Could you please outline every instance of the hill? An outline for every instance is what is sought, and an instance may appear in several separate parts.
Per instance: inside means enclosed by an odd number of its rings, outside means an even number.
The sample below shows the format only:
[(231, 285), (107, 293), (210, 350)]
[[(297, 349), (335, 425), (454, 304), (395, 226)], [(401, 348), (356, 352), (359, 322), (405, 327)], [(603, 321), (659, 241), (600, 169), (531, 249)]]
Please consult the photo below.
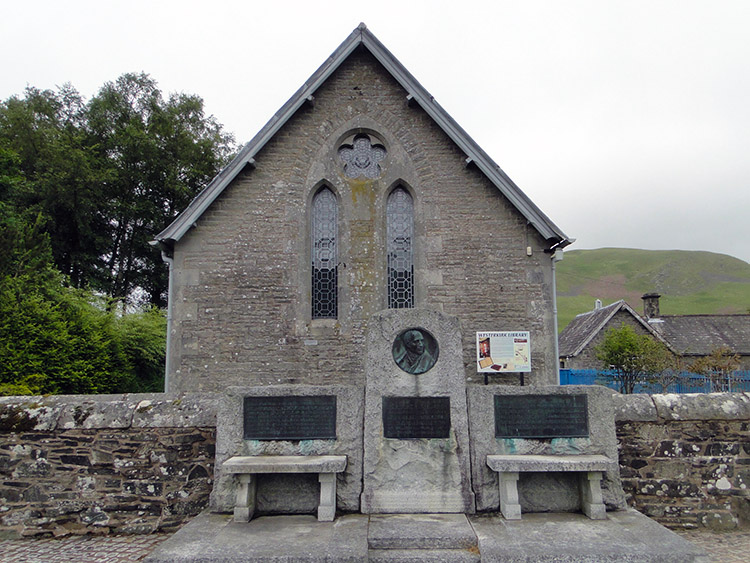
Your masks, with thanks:
[(565, 252), (563, 261), (557, 264), (558, 325), (561, 331), (576, 315), (593, 309), (595, 300), (600, 298), (605, 306), (622, 298), (638, 312), (642, 311), (641, 297), (644, 293), (657, 292), (661, 294), (660, 306), (662, 314), (714, 314), (747, 313), (750, 309), (750, 264), (731, 256), (701, 251), (658, 251), (618, 248), (604, 248), (593, 250), (576, 250)]

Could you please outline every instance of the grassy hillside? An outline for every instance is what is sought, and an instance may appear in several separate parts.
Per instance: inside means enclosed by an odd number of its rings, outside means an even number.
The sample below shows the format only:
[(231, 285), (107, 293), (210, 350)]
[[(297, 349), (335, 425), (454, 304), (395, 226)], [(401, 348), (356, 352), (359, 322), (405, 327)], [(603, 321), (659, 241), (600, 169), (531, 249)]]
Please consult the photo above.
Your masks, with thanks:
[(638, 312), (642, 312), (641, 294), (652, 292), (661, 293), (660, 308), (662, 314), (692, 314), (747, 313), (750, 309), (750, 264), (730, 256), (702, 251), (656, 251), (614, 248), (592, 250), (576, 250), (565, 252), (563, 261), (557, 264), (558, 317), (560, 331), (578, 314), (592, 310), (597, 297), (606, 305), (623, 298)]

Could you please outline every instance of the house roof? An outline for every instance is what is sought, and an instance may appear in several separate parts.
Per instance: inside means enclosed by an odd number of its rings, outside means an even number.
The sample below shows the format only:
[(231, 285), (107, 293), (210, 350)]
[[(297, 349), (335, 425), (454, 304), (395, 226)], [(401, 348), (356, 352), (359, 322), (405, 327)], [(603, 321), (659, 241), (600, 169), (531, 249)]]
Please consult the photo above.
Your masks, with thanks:
[(661, 322), (659, 331), (678, 353), (685, 355), (697, 355), (704, 356), (721, 347), (727, 347), (737, 354), (744, 355), (750, 355), (750, 314), (737, 314), (735, 315), (663, 315), (658, 318)]
[(467, 163), (474, 163), (552, 247), (563, 248), (572, 242), (515, 184), (500, 168), (453, 119), (406, 69), (364, 25), (360, 24), (289, 100), (279, 110), (259, 132), (166, 229), (161, 232), (152, 243), (169, 250), (193, 225), (238, 174), (248, 166), (256, 167), (255, 156), (276, 133), (317, 90), (342, 63), (359, 47), (367, 49), (407, 92), (409, 100), (415, 102), (432, 118), (467, 157)]
[(559, 336), (559, 357), (574, 357), (581, 353), (584, 349), (619, 311), (627, 312), (656, 338), (666, 344), (674, 353), (685, 356), (704, 356), (721, 347), (727, 347), (737, 354), (750, 356), (750, 314), (720, 315), (661, 315), (649, 322), (632, 309), (623, 299), (607, 306), (579, 315), (568, 324)]
[(599, 308), (589, 312), (577, 315), (565, 328), (559, 336), (559, 357), (573, 357), (581, 353), (584, 349), (618, 312), (623, 311), (629, 314), (657, 339), (672, 348), (667, 341), (622, 299), (605, 307)]

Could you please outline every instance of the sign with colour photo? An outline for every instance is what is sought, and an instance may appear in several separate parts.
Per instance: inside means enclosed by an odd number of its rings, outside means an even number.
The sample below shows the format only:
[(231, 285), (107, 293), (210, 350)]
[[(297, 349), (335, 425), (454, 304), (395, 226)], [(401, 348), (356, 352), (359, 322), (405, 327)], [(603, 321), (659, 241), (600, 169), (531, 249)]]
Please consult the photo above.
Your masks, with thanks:
[(530, 341), (530, 333), (526, 331), (503, 331), (499, 332), (476, 332), (477, 370), (480, 373), (531, 372)]

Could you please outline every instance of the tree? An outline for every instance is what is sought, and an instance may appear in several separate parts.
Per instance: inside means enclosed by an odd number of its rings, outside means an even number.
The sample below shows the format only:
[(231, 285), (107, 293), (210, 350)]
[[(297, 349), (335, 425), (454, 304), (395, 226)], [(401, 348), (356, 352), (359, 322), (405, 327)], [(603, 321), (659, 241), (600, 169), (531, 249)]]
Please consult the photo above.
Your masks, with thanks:
[(693, 372), (706, 376), (709, 380), (711, 384), (711, 389), (715, 391), (727, 391), (731, 390), (730, 379), (731, 374), (740, 367), (740, 356), (736, 354), (728, 347), (719, 347), (711, 352), (708, 356), (701, 357), (694, 362), (691, 368)]
[(166, 306), (167, 273), (158, 251), (147, 243), (175, 217), (210, 180), (228, 159), (232, 148), (232, 137), (224, 132), (214, 118), (205, 116), (200, 97), (174, 93), (164, 101), (155, 81), (145, 74), (125, 74), (112, 83), (107, 83), (87, 106), (88, 129), (91, 136), (91, 146), (96, 147), (102, 183), (98, 190), (106, 203), (109, 225), (108, 247), (103, 255), (108, 284), (103, 289), (114, 299), (122, 300), (132, 297), (134, 290), (140, 289), (155, 306)]
[(660, 374), (674, 366), (674, 357), (665, 345), (646, 335), (640, 335), (630, 326), (624, 324), (619, 328), (610, 328), (606, 333), (603, 342), (595, 348), (597, 359), (601, 361), (605, 369), (613, 369), (620, 388), (620, 392), (628, 394), (633, 393), (636, 383), (647, 381), (652, 382), (657, 381)]
[(41, 214), (44, 231), (49, 234), (53, 261), (72, 287), (96, 289), (119, 301), (144, 302), (165, 306), (168, 274), (158, 251), (147, 242), (174, 219), (227, 162), (234, 148), (232, 136), (225, 133), (213, 117), (205, 115), (201, 97), (175, 93), (164, 99), (154, 80), (144, 73), (123, 75), (114, 82), (106, 83), (88, 104), (70, 84), (53, 91), (27, 88), (22, 97), (14, 96), (0, 104), (0, 149), (12, 154), (22, 181), (0, 195), (0, 200), (13, 207), (24, 220), (31, 223)]
[(53, 264), (48, 233), (43, 232), (41, 218), (32, 224), (23, 222), (8, 208), (0, 214), (0, 240), (6, 252), (0, 254), (0, 394), (20, 394), (113, 393), (162, 390), (166, 333), (166, 320), (162, 311), (155, 309), (123, 315), (108, 311), (105, 298), (92, 292), (64, 286), (64, 278)]
[(29, 222), (41, 214), (45, 231), (49, 234), (52, 253), (56, 266), (66, 277), (66, 282), (75, 287), (97, 286), (99, 256), (105, 251), (107, 219), (101, 206), (101, 199), (96, 190), (97, 182), (91, 149), (87, 144), (84, 128), (85, 118), (82, 98), (72, 86), (66, 84), (57, 92), (27, 88), (23, 98), (11, 97), (0, 105), (0, 144), (17, 155), (19, 171), (24, 181), (2, 198)]
[(55, 91), (27, 88), (23, 95), (0, 102), (0, 394), (73, 393), (109, 393), (162, 390), (167, 318), (157, 307), (142, 307), (136, 312), (116, 307), (117, 302), (150, 302), (163, 307), (167, 286), (167, 269), (148, 241), (169, 223), (209, 181), (229, 158), (233, 140), (212, 117), (205, 117), (200, 97), (174, 93), (166, 101), (148, 74), (124, 75), (115, 82), (106, 84), (88, 105), (70, 84)]

